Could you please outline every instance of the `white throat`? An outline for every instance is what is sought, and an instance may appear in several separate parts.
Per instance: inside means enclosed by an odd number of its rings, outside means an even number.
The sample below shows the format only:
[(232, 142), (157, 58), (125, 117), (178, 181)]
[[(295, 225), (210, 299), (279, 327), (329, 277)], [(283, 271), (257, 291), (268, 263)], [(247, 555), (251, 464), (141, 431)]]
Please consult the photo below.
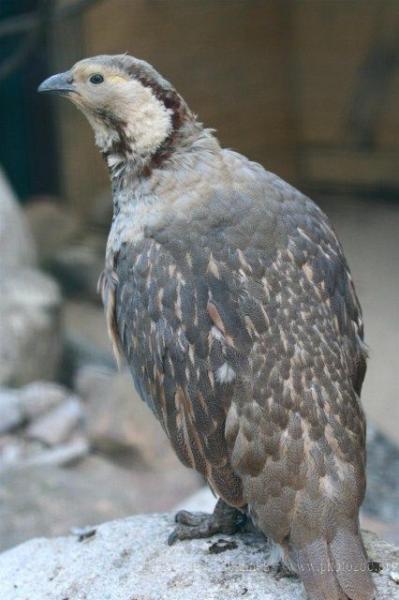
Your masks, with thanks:
[[(128, 143), (128, 159), (143, 158), (153, 154), (158, 150), (162, 143), (170, 134), (172, 130), (172, 110), (166, 108), (162, 101), (157, 98), (150, 87), (146, 87), (136, 80), (132, 80), (123, 84), (119, 87), (117, 111), (113, 106), (113, 114), (116, 121), (120, 124), (124, 138)], [(120, 139), (120, 132), (104, 123), (100, 117), (85, 113), (94, 130), (96, 144), (102, 152), (109, 152)], [(111, 168), (123, 158), (112, 153), (108, 156), (108, 163)]]

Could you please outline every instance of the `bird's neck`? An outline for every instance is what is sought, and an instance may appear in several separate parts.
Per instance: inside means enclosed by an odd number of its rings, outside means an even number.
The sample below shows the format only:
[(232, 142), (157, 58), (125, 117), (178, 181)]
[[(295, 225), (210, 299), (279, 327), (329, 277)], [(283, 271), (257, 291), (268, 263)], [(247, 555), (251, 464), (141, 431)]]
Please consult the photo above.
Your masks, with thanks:
[[(132, 123), (113, 120), (112, 124), (106, 123), (102, 114), (101, 127), (95, 127), (96, 142), (107, 164), (113, 185), (122, 186), (127, 182), (131, 185), (133, 180), (150, 176), (153, 170), (163, 168), (173, 154), (183, 148), (187, 149), (201, 134), (203, 130), (202, 125), (196, 121), (195, 116), (187, 109), (183, 116), (174, 114), (171, 120), (169, 115), (166, 122), (153, 123), (153, 129), (145, 128), (136, 118)], [(162, 113), (154, 116), (159, 120), (166, 115)]]
[(196, 205), (206, 199), (211, 189), (220, 187), (222, 176), (226, 182), (229, 176), (228, 169), (224, 163), (224, 153), (211, 130), (201, 128), (200, 133), (196, 132), (186, 136), (179, 144), (174, 145), (169, 156), (165, 158), (161, 165), (153, 168), (148, 175), (128, 175), (113, 179), (113, 217), (107, 245), (106, 260), (107, 268), (112, 270), (115, 257), (124, 243), (134, 243), (146, 236), (147, 229), (162, 227), (162, 223), (180, 215), (190, 214)]
[(131, 146), (122, 153), (120, 145), (116, 144), (106, 153), (106, 157), (112, 183), (115, 216), (122, 208), (121, 203), (135, 203), (145, 198), (146, 203), (152, 197), (163, 192), (159, 191), (165, 187), (178, 186), (184, 178), (185, 171), (189, 171), (199, 163), (205, 155), (209, 156), (218, 151), (220, 147), (211, 130), (204, 129), (202, 125), (193, 119), (184, 123), (178, 130), (171, 133), (153, 153), (139, 154)]

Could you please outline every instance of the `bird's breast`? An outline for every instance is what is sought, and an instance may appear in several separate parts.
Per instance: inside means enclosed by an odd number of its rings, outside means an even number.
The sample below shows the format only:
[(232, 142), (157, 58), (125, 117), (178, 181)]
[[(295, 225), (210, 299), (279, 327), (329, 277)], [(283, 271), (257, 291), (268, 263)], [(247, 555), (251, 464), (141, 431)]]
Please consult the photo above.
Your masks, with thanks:
[(138, 192), (120, 192), (114, 200), (114, 206), (116, 207), (107, 243), (107, 248), (106, 255), (108, 264), (112, 264), (111, 258), (118, 253), (123, 244), (130, 243), (136, 244), (143, 239), (146, 227), (152, 224), (156, 224), (161, 216), (160, 203), (157, 197)]

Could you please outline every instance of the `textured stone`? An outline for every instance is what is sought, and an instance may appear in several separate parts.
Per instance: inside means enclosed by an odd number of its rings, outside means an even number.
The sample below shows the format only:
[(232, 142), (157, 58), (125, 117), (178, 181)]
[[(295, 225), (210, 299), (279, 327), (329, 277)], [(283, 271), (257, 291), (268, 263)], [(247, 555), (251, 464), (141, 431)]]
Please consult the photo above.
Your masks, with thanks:
[(20, 424), (23, 420), (23, 414), (19, 400), (18, 394), (15, 391), (4, 388), (0, 388), (0, 435), (11, 430)]
[(62, 386), (53, 382), (45, 381), (35, 381), (17, 390), (20, 405), (25, 418), (30, 421), (38, 417), (60, 405), (70, 394), (69, 390)]
[(38, 418), (29, 425), (26, 430), (26, 434), (28, 438), (39, 440), (50, 446), (54, 446), (67, 441), (73, 431), (83, 424), (84, 414), (83, 408), (79, 399), (75, 396), (71, 396), (60, 405), (49, 412)]
[(1, 265), (7, 265), (11, 267), (34, 265), (36, 260), (36, 252), (31, 234), (24, 215), (18, 204), (17, 199), (7, 180), (5, 173), (0, 168), (0, 257)]
[[(79, 370), (76, 380), (76, 392), (84, 400), (87, 417), (87, 425), (89, 438), (94, 448), (115, 458), (120, 457), (124, 464), (134, 462), (148, 468), (165, 469), (182, 468), (170, 445), (169, 441), (152, 413), (134, 389), (131, 374), (127, 371), (116, 373), (108, 369), (87, 366)], [(193, 475), (189, 470), (183, 470), (191, 479)]]
[(104, 249), (106, 241), (103, 235), (91, 234), (86, 234), (82, 239), (60, 248), (53, 258), (51, 269), (54, 274), (60, 282), (65, 292), (72, 295), (77, 294), (100, 303), (100, 298), (97, 291), (98, 278), (104, 267)]
[(103, 307), (96, 303), (73, 299), (68, 299), (63, 306), (64, 342), (62, 373), (63, 382), (72, 387), (77, 372), (83, 367), (97, 365), (116, 371), (116, 364), (106, 327)]
[[(4, 386), (0, 386), (0, 435), (7, 433), (23, 425), (28, 425), (27, 431), (33, 430), (32, 437), (41, 438), (35, 434), (36, 427), (41, 424), (42, 418), (46, 421), (48, 413), (53, 411), (63, 403), (71, 394), (66, 388), (54, 383), (43, 381), (38, 381), (18, 389), (12, 389)], [(57, 430), (51, 431), (46, 430), (53, 429), (54, 421), (52, 421), (49, 428), (45, 421), (45, 435), (43, 441), (49, 443), (47, 437), (53, 437)], [(3, 457), (2, 450), (5, 446), (4, 435), (0, 444), (0, 469)], [(62, 419), (62, 427), (64, 430), (66, 426), (65, 419), (65, 413), (61, 413), (58, 419), (59, 423)], [(19, 439), (19, 446), (24, 444), (25, 440)], [(10, 444), (15, 449), (17, 445), (12, 440)], [(67, 416), (70, 416), (71, 410), (69, 410)], [(20, 454), (13, 452), (12, 450), (10, 454)], [(80, 415), (82, 415), (82, 410), (80, 407)], [(28, 423), (32, 421), (35, 422), (30, 425)]]
[(82, 227), (77, 216), (73, 213), (63, 204), (61, 199), (55, 197), (45, 196), (36, 198), (28, 204), (25, 210), (25, 215), (30, 226), (31, 231), (36, 244), (38, 255), (38, 259), (41, 265), (46, 266), (51, 266), (55, 254), (59, 251), (61, 247), (69, 243), (78, 236)]
[[(76, 462), (86, 456), (89, 451), (89, 445), (85, 436), (80, 433), (74, 433), (65, 443), (61, 443), (56, 446), (49, 447), (41, 441), (26, 439), (26, 437), (19, 435), (8, 435), (0, 437), (0, 473), (5, 472), (18, 471), (19, 473), (27, 467), (52, 465), (61, 466)], [(10, 496), (9, 500), (11, 511), (15, 504)]]
[(36, 270), (24, 268), (16, 270), (10, 267), (1, 266), (0, 271), (0, 384), (17, 386), (39, 379), (53, 379), (57, 373), (61, 352), (60, 320), (61, 304), (61, 298), (58, 287), (51, 278)]
[[(15, 468), (0, 472), (0, 550), (9, 548), (32, 537), (43, 536), (66, 535), (71, 527), (96, 523), (141, 512), (170, 510), (185, 497), (193, 493), (198, 483), (193, 473), (180, 466), (178, 470), (164, 470), (156, 473), (145, 470), (128, 471), (99, 456), (89, 456), (70, 467), (62, 467), (54, 466), (56, 458), (60, 459), (60, 453), (73, 450), (72, 443), (47, 450), (47, 454), (32, 456), (30, 460), (31, 467)], [(48, 466), (33, 467), (34, 462), (44, 461), (47, 457)]]
[[(86, 534), (54, 539), (35, 539), (0, 555), (0, 580), (2, 584), (1, 600), (62, 600), (190, 600), (198, 597), (202, 600), (235, 600), (242, 597), (251, 600), (304, 600), (302, 584), (294, 577), (283, 577), (275, 568), (267, 566), (270, 554), (265, 538), (252, 534), (222, 537), (229, 543), (220, 542), (220, 535), (204, 540), (180, 542), (171, 547), (166, 546), (166, 539), (173, 527), (172, 515), (139, 516), (104, 524)], [(365, 539), (372, 559), (379, 562), (383, 570), (373, 575), (378, 591), (378, 600), (398, 600), (399, 588), (390, 574), (398, 570), (399, 550), (367, 533)], [(213, 552), (215, 544), (219, 544), (219, 553)]]
[(399, 523), (399, 448), (379, 429), (369, 424), (367, 432), (367, 488), (365, 500), (363, 507), (366, 512), (372, 517), (386, 521)]

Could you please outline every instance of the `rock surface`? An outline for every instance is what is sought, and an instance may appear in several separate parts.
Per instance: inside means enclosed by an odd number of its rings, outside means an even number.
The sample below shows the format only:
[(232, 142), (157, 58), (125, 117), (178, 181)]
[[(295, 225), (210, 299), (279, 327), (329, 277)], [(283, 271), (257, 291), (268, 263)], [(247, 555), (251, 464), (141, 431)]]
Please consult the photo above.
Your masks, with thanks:
[(399, 524), (399, 448), (386, 436), (378, 429), (369, 423), (367, 431), (367, 488), (365, 500), (363, 506), (364, 510), (374, 517), (379, 518), (388, 522)]
[(48, 196), (35, 197), (27, 205), (25, 209), (25, 216), (29, 224), (34, 239), (36, 244), (39, 264), (44, 267), (51, 267), (55, 256), (61, 248), (74, 241), (81, 232), (82, 225), (78, 217), (75, 213), (68, 209), (65, 202), (60, 198)]
[(18, 426), (23, 420), (23, 414), (19, 400), (18, 394), (13, 390), (5, 388), (0, 388), (0, 435)]
[[(0, 555), (1, 599), (6, 600), (187, 600), (194, 598), (205, 600), (235, 600), (242, 597), (251, 600), (304, 600), (302, 585), (295, 577), (283, 577), (272, 567), (267, 567), (269, 552), (265, 538), (251, 534), (224, 537), (221, 543), (219, 535), (209, 539), (182, 542), (168, 548), (165, 541), (173, 526), (172, 515), (138, 516), (108, 523), (66, 538), (48, 539), (35, 539)], [(399, 587), (392, 576), (399, 568), (399, 550), (368, 533), (365, 537), (371, 559), (380, 563), (383, 571), (373, 574), (379, 600), (395, 600), (399, 598)]]
[(24, 384), (35, 379), (47, 379), (55, 377), (60, 360), (61, 348), (60, 322), (61, 298), (58, 287), (54, 280), (34, 268), (37, 259), (35, 246), (26, 217), (21, 209), (4, 173), (0, 167), (0, 384), (16, 386)]
[(151, 511), (170, 510), (185, 497), (193, 493), (198, 483), (192, 471), (185, 470), (181, 465), (179, 472), (166, 470), (159, 473), (123, 469), (98, 456), (89, 456), (72, 467), (66, 468), (55, 466), (27, 467), (0, 472), (0, 552), (33, 537), (44, 536), (66, 535), (71, 527), (97, 523), (138, 513)]
[(4, 386), (0, 386), (0, 434), (7, 432), (24, 423), (42, 419), (48, 413), (57, 409), (70, 398), (71, 392), (62, 386), (48, 381), (37, 381), (17, 389), (12, 389)]
[(35, 381), (23, 387), (16, 391), (24, 418), (29, 421), (39, 417), (62, 404), (67, 399), (71, 392), (63, 386), (53, 382), (45, 381)]
[(51, 278), (36, 270), (28, 268), (15, 269), (1, 265), (0, 270), (0, 384), (6, 385), (17, 386), (39, 379), (53, 379), (57, 372), (61, 355), (61, 326), (60, 322), (61, 304), (61, 298), (58, 287)]
[(27, 466), (48, 465), (65, 465), (87, 455), (89, 446), (84, 427), (84, 408), (79, 398), (66, 388), (58, 384), (44, 381), (38, 381), (17, 389), (0, 386), (0, 473), (13, 469), (20, 470)]
[(63, 404), (37, 419), (30, 424), (25, 433), (28, 438), (41, 441), (49, 446), (53, 446), (64, 443), (70, 438), (73, 431), (83, 425), (84, 413), (81, 402), (78, 397), (70, 396)]
[(78, 295), (98, 303), (100, 303), (100, 297), (97, 291), (97, 287), (98, 279), (104, 267), (104, 249), (106, 242), (104, 235), (98, 235), (94, 233), (85, 235), (84, 238), (64, 247), (60, 248), (54, 256), (51, 266), (51, 271), (61, 283), (63, 289), (67, 295)]
[[(138, 395), (134, 388), (131, 376), (127, 370), (117, 373), (110, 370), (93, 366), (88, 366), (79, 370), (76, 378), (75, 387), (77, 393), (82, 399), (85, 405), (87, 420), (87, 430), (89, 439), (93, 448), (98, 451), (114, 458), (117, 463), (120, 458), (125, 466), (132, 466), (132, 458), (136, 465), (140, 465), (144, 468), (162, 470), (180, 468), (180, 464), (166, 436), (151, 411)], [(185, 468), (186, 473), (190, 472)]]
[(7, 265), (11, 267), (34, 265), (36, 260), (36, 252), (30, 231), (24, 215), (18, 204), (17, 199), (6, 178), (5, 173), (0, 169), (0, 260), (2, 265)]

